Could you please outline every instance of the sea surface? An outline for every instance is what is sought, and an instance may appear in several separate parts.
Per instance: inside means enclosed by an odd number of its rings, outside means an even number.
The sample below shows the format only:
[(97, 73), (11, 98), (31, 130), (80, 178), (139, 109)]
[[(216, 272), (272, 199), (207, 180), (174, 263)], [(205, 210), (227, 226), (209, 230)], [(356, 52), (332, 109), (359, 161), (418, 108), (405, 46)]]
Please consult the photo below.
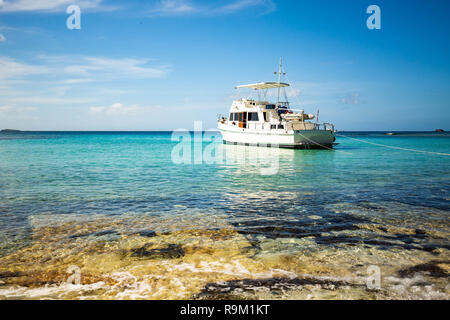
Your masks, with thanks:
[(219, 133), (199, 134), (184, 133), (184, 142), (170, 132), (22, 132), (18, 133), (0, 133), (0, 299), (450, 299), (450, 135), (446, 133), (400, 132), (388, 135), (384, 132), (339, 132), (334, 150), (296, 150), (223, 145)]

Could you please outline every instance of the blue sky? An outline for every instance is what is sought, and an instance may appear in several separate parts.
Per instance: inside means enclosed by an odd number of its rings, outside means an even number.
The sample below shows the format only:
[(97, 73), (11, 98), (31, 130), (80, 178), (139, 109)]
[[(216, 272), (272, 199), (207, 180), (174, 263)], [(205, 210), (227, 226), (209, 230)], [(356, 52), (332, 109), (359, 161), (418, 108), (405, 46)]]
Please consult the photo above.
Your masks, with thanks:
[[(273, 81), (279, 57), (283, 57), (292, 88), (288, 93), (295, 106), (313, 114), (320, 108), (320, 121), (333, 122), (338, 130), (433, 130), (439, 127), (450, 131), (450, 36), (450, 1), (318, 0), (314, 1), (248, 0), (214, 1), (186, 0), (132, 1), (97, 0), (0, 0), (0, 128), (15, 128), (25, 130), (168, 130), (193, 127), (194, 120), (203, 120), (204, 129), (214, 128), (217, 113), (226, 114), (236, 93), (234, 85), (263, 81)], [(81, 7), (81, 30), (68, 30), (66, 8), (73, 3)], [(381, 30), (368, 30), (366, 8), (373, 3), (381, 8)]]

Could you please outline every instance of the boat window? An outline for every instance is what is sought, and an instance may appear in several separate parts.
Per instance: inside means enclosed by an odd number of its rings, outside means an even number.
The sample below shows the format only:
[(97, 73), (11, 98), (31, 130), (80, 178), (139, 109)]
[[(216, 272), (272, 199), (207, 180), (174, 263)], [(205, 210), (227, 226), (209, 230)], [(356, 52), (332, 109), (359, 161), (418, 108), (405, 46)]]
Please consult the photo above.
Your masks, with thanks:
[(248, 115), (248, 121), (259, 121), (258, 113), (256, 112), (249, 112)]
[(270, 109), (268, 110), (272, 109), (275, 109), (275, 105), (273, 104), (268, 104), (270, 105), (266, 105), (266, 109)]
[(233, 113), (230, 113), (229, 120), (232, 121), (234, 120), (234, 117), (233, 119), (234, 115)]
[(280, 125), (282, 124), (278, 125), (278, 129), (284, 129), (284, 125)]
[(271, 125), (270, 129), (271, 128), (272, 129), (276, 129), (276, 125)]
[(267, 120), (267, 114), (268, 113), (264, 112), (263, 113), (264, 122), (268, 121)]

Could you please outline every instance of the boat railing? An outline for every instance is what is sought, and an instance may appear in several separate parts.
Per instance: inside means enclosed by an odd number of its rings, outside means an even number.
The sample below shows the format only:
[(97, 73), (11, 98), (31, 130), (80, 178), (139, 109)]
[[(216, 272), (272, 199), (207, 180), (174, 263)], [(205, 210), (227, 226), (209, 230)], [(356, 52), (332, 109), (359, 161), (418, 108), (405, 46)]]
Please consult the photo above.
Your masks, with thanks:
[(217, 114), (217, 118), (218, 122), (220, 122), (224, 123), (228, 121), (227, 116), (222, 114)]
[(320, 124), (316, 123), (315, 126), (315, 130), (323, 130), (334, 131), (334, 125), (330, 123), (324, 123)]

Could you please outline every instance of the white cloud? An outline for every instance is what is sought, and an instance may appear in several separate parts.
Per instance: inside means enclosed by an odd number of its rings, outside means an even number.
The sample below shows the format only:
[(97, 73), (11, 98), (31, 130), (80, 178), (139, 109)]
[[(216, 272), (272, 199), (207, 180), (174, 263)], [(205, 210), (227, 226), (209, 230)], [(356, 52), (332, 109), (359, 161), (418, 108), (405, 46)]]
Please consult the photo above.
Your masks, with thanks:
[(239, 0), (230, 4), (220, 7), (216, 8), (217, 13), (223, 13), (221, 14), (231, 13), (246, 9), (252, 7), (261, 7), (267, 10), (266, 11), (266, 12), (270, 12), (275, 10), (276, 9), (276, 5), (270, 0)]
[[(169, 71), (169, 67), (166, 66), (154, 67), (145, 66), (152, 60), (148, 59), (131, 59), (127, 58), (123, 59), (117, 59), (93, 57), (85, 57), (84, 60), (88, 63), (81, 67), (82, 74), (91, 71), (100, 71), (107, 75), (113, 76), (113, 75), (137, 78), (160, 78), (166, 76)], [(76, 71), (73, 67), (71, 71)]]
[(163, 0), (158, 3), (150, 12), (151, 14), (160, 15), (181, 15), (195, 12), (197, 9), (186, 1), (180, 0)]
[(41, 66), (26, 64), (27, 63), (18, 62), (11, 58), (7, 57), (0, 57), (0, 79), (11, 79), (20, 78), (26, 76), (40, 74), (48, 73), (49, 69), (45, 67)]
[(0, 129), (22, 129), (24, 130), (29, 129), (23, 123), (40, 123), (38, 109), (34, 107), (27, 106), (23, 106), (11, 105), (8, 104), (4, 105), (0, 105)]
[(61, 70), (64, 74), (73, 76), (75, 79), (70, 80), (74, 83), (88, 82), (102, 79), (105, 80), (110, 80), (128, 78), (160, 78), (165, 76), (171, 71), (171, 67), (167, 65), (151, 66), (149, 65), (152, 59), (146, 58), (115, 58), (84, 56), (59, 56), (39, 55), (39, 59)]
[(152, 111), (152, 110), (159, 109), (159, 106), (149, 106), (131, 105), (127, 106), (123, 104), (119, 103), (115, 103), (109, 106), (96, 106), (90, 107), (89, 112), (94, 115), (120, 116), (124, 116), (137, 115)]
[(75, 78), (73, 79), (68, 79), (60, 81), (60, 83), (65, 84), (73, 84), (86, 83), (94, 81), (92, 80), (94, 79), (84, 78)]
[[(86, 56), (41, 56), (25, 62), (8, 57), (0, 57), (0, 101), (2, 106), (0, 120), (8, 115), (8, 119), (18, 119), (20, 110), (20, 117), (24, 117), (25, 109), (16, 109), (20, 107), (31, 106), (45, 107), (49, 106), (72, 107), (100, 105), (103, 97), (127, 93), (113, 81), (127, 81), (131, 79), (143, 79), (164, 77), (169, 71), (169, 67), (147, 65), (153, 60), (146, 58), (126, 58), (122, 59)], [(106, 107), (92, 107), (89, 113), (110, 116), (117, 116), (115, 120), (125, 115), (138, 120), (157, 108), (147, 106), (114, 104)], [(95, 86), (101, 83), (108, 88), (110, 83), (114, 83), (109, 93), (105, 93)], [(120, 90), (112, 90), (116, 87)]]
[(77, 5), (84, 9), (99, 8), (103, 0), (4, 0), (3, 5), (4, 6), (0, 6), (0, 12), (11, 12), (34, 11), (48, 11), (52, 12), (57, 11), (63, 11), (70, 5)]
[(6, 106), (0, 106), (0, 114), (5, 115), (3, 114), (11, 113), (14, 109), (13, 107), (9, 105), (4, 105)]
[(57, 89), (51, 89), (47, 91), (53, 92), (54, 96), (50, 96), (36, 95), (32, 93), (23, 92), (23, 96), (19, 96), (3, 99), (10, 103), (24, 103), (38, 105), (60, 105), (83, 104), (95, 102), (96, 98), (76, 98), (58, 97), (56, 93)]
[(33, 117), (33, 112), (37, 110), (35, 107), (20, 106), (6, 105), (0, 105), (0, 114), (2, 118), (18, 118), (20, 119)]
[(258, 7), (264, 9), (264, 13), (273, 12), (276, 8), (276, 6), (272, 0), (237, 0), (231, 3), (224, 5), (211, 4), (207, 5), (201, 5), (188, 0), (160, 0), (149, 12), (151, 16), (174, 16), (195, 14), (206, 15), (216, 15), (229, 14), (251, 8), (256, 8)]
[(38, 58), (42, 64), (32, 64), (20, 62), (8, 57), (0, 57), (0, 79), (22, 79), (28, 76), (40, 74), (52, 77), (65, 78), (58, 80), (63, 84), (73, 84), (97, 81), (104, 81), (120, 79), (125, 79), (160, 78), (166, 76), (170, 71), (170, 66), (149, 66), (150, 59), (144, 58), (136, 59), (130, 58), (116, 59), (100, 57), (94, 57), (84, 56), (80, 57), (66, 56), (40, 56)]
[(6, 41), (6, 39), (4, 35), (0, 33), (0, 42), (2, 42)]

